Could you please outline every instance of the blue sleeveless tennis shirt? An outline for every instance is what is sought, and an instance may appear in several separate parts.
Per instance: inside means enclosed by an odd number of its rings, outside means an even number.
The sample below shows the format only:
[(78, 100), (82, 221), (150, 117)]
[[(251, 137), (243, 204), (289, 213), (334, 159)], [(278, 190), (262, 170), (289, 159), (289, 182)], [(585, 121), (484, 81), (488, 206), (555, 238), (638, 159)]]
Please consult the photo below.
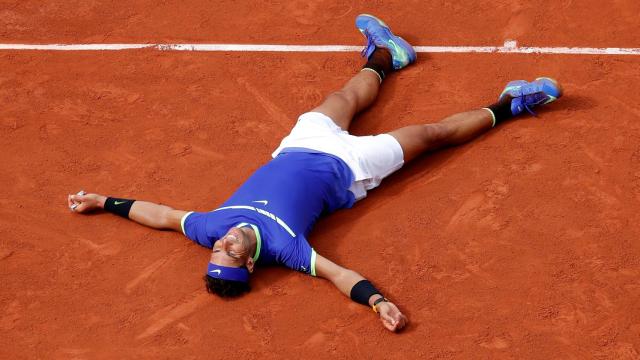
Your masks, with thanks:
[(220, 207), (210, 212), (190, 212), (182, 218), (182, 228), (185, 235), (200, 245), (211, 248), (218, 239), (226, 234), (231, 227), (254, 225), (258, 241), (255, 259), (257, 265), (281, 264), (295, 270), (315, 276), (315, 262), (316, 254), (306, 238), (315, 223), (321, 215), (330, 213), (342, 208), (351, 208), (355, 201), (354, 196), (348, 189), (354, 180), (354, 175), (348, 166), (340, 159), (331, 155), (301, 148), (290, 148), (284, 150), (276, 157), (260, 168)]

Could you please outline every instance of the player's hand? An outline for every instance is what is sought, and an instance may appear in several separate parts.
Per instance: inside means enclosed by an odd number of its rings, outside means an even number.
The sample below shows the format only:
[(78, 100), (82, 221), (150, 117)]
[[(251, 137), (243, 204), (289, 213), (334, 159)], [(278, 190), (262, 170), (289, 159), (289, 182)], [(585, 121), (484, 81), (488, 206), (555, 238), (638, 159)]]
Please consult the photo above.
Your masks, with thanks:
[(94, 210), (103, 208), (107, 197), (97, 194), (88, 194), (82, 191), (77, 194), (73, 195), (68, 195), (68, 205), (71, 210), (78, 213), (86, 213)]
[(405, 327), (408, 322), (408, 320), (406, 316), (400, 312), (396, 305), (392, 303), (387, 301), (388, 302), (382, 302), (377, 305), (377, 309), (382, 323), (388, 330), (393, 331), (398, 331)]

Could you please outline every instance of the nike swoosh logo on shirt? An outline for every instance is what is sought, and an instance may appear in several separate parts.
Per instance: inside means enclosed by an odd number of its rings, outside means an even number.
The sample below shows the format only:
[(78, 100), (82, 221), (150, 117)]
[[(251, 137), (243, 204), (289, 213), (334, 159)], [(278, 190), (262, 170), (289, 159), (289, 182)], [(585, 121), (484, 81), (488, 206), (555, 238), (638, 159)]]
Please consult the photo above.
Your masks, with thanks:
[(268, 206), (268, 200), (261, 200), (257, 201), (252, 201), (256, 203), (261, 203), (266, 206), (267, 204)]

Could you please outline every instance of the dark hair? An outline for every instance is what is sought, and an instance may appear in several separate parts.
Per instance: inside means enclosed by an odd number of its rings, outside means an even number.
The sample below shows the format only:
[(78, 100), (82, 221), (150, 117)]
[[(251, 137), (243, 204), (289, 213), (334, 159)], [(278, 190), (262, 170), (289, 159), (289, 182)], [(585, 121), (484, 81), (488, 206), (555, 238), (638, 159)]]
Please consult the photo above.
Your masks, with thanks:
[(212, 277), (206, 274), (203, 278), (208, 292), (219, 296), (225, 298), (237, 297), (241, 295), (246, 292), (250, 291), (249, 283), (245, 282), (221, 279)]

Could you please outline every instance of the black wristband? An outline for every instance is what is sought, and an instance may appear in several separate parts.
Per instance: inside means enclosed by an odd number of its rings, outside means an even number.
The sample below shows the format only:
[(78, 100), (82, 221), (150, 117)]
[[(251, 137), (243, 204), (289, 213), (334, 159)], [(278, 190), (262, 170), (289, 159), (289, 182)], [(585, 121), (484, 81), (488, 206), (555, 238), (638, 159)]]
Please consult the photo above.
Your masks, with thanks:
[(350, 292), (350, 296), (352, 300), (356, 302), (364, 305), (369, 307), (369, 298), (372, 296), (380, 293), (372, 284), (369, 280), (361, 280), (353, 286)]
[(104, 206), (104, 210), (111, 213), (115, 214), (128, 219), (130, 210), (135, 200), (128, 199), (124, 199), (108, 197), (105, 202)]

